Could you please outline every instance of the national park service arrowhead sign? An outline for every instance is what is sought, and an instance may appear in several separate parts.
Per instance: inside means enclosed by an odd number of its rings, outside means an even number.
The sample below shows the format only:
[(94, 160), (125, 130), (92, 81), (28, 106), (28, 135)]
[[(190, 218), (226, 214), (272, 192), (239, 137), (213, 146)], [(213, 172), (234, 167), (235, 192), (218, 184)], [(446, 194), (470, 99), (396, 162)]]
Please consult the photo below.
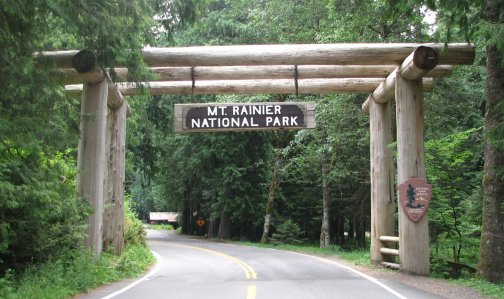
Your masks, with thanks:
[(422, 218), (427, 211), (429, 206), (432, 195), (432, 186), (426, 183), (426, 179), (416, 178), (410, 178), (404, 182), (399, 185), (399, 197), (400, 203), (409, 219), (416, 223)]

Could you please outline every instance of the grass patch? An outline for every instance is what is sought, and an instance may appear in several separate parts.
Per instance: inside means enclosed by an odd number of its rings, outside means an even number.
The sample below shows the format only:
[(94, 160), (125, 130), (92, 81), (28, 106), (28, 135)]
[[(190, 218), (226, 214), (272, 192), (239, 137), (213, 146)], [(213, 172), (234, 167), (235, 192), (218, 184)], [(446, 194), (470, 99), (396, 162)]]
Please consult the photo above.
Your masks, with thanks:
[(165, 230), (170, 231), (174, 230), (174, 227), (172, 225), (168, 224), (149, 224), (146, 226), (150, 229), (157, 230)]
[(341, 248), (340, 246), (334, 245), (324, 248), (320, 248), (319, 246), (310, 244), (297, 245), (283, 244), (266, 244), (250, 242), (237, 242), (242, 245), (264, 248), (268, 248), (284, 250), (295, 252), (311, 254), (317, 255), (332, 256), (336, 256), (349, 261), (357, 265), (366, 265), (371, 266), (369, 249), (356, 249), (350, 250)]
[(29, 268), (17, 279), (11, 273), (0, 279), (0, 298), (16, 299), (21, 298), (25, 299), (34, 298), (42, 299), (67, 298), (90, 290), (98, 286), (123, 279), (136, 277), (144, 273), (149, 266), (154, 262), (154, 257), (147, 247), (140, 245), (133, 245), (125, 248), (124, 253), (120, 256), (104, 253), (101, 258), (95, 261), (89, 252), (81, 251), (71, 251), (55, 260)]
[(504, 298), (504, 284), (495, 284), (481, 279), (473, 278), (462, 278), (448, 281), (454, 284), (460, 285), (472, 288), (478, 291), (485, 296), (492, 298)]

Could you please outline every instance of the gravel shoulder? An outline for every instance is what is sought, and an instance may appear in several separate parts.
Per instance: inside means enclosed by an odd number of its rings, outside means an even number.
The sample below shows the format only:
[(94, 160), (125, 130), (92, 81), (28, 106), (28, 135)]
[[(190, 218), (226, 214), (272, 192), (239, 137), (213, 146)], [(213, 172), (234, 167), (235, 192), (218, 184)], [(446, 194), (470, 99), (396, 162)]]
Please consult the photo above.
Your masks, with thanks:
[(468, 287), (456, 285), (445, 280), (435, 278), (410, 275), (402, 273), (398, 271), (372, 267), (356, 265), (350, 262), (334, 256), (320, 256), (326, 259), (332, 260), (354, 269), (380, 280), (386, 280), (398, 282), (407, 285), (426, 291), (440, 297), (454, 299), (482, 299), (491, 298), (484, 296), (474, 289)]

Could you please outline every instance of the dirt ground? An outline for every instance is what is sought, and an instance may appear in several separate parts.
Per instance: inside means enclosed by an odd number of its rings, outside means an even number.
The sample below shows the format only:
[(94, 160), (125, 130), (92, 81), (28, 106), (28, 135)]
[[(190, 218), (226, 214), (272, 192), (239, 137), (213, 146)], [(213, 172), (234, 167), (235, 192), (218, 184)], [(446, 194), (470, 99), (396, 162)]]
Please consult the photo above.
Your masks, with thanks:
[(482, 299), (489, 298), (470, 288), (456, 285), (440, 279), (420, 276), (416, 276), (404, 274), (398, 271), (360, 266), (336, 257), (329, 257), (325, 256), (324, 258), (336, 261), (344, 265), (355, 269), (377, 279), (384, 279), (399, 282), (416, 288), (421, 289), (433, 294), (444, 298), (457, 299)]

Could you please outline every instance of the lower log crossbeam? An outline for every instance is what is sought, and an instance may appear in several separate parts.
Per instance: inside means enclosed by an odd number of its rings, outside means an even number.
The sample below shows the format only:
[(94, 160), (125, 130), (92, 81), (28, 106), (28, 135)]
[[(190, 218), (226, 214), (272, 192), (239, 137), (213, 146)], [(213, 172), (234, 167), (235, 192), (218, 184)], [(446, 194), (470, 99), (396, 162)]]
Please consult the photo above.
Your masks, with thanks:
[[(193, 89), (192, 81), (158, 82), (140, 83), (148, 91), (150, 95), (175, 94), (184, 94), (188, 95), (193, 94), (296, 94), (296, 88), (294, 80), (282, 79), (277, 80), (227, 80), (205, 81), (196, 81)], [(344, 93), (368, 93), (373, 91), (383, 80), (383, 78), (349, 78), (343, 79), (338, 78), (334, 79), (308, 79), (298, 80), (298, 94), (305, 94)], [(115, 85), (123, 96), (132, 96), (141, 94), (140, 88), (136, 84), (130, 83), (119, 83)], [(82, 89), (82, 85), (65, 85), (65, 92), (70, 95), (80, 95)], [(431, 91), (433, 87), (434, 82), (432, 78), (424, 78), (424, 87), (425, 91)]]
[(395, 270), (400, 270), (400, 264), (388, 262), (382, 262), (381, 265), (386, 268), (389, 268)]

